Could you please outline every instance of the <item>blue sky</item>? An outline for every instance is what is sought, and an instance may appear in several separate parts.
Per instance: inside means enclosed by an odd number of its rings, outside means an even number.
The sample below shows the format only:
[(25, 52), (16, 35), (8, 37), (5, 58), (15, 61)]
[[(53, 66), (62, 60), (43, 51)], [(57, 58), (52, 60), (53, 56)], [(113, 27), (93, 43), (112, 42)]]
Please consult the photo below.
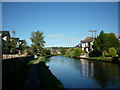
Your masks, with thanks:
[(16, 31), (16, 37), (18, 37), (21, 39), (25, 39), (29, 45), (31, 44), (30, 37), (32, 32), (39, 30), (43, 32), (44, 34), (46, 43), (45, 44), (46, 47), (50, 46), (74, 46), (78, 44), (79, 44), (80, 40), (83, 40), (85, 37), (90, 36), (91, 36), (91, 32), (90, 34), (89, 30), (97, 30), (97, 36), (101, 30), (104, 30), (105, 33), (108, 33), (113, 32), (117, 34), (118, 32), (118, 3), (116, 2), (88, 2), (61, 2), (57, 3), (53, 2), (13, 2), (3, 2), (2, 5), (2, 29), (11, 31), (14, 30)]

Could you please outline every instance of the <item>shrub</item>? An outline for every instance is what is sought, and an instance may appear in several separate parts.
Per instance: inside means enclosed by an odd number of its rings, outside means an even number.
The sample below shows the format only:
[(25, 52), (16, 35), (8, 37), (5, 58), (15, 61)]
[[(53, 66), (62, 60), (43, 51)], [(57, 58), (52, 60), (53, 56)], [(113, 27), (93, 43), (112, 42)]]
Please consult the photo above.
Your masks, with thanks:
[(111, 55), (113, 57), (117, 55), (116, 49), (114, 47), (110, 47), (112, 48), (109, 48), (109, 55)]
[(93, 51), (89, 53), (89, 57), (99, 57), (103, 54), (101, 52), (95, 49)]
[(82, 52), (83, 51), (79, 48), (75, 48), (74, 51), (74, 57), (76, 57), (80, 56), (80, 55)]
[(70, 57), (70, 55), (71, 49), (68, 49), (65, 54), (65, 57)]
[(116, 49), (118, 50), (117, 51), (118, 57), (120, 57), (120, 47)]
[(70, 57), (74, 57), (74, 51), (71, 51), (70, 53)]
[(29, 50), (27, 51), (28, 55), (34, 55), (34, 52), (31, 50)]
[(105, 57), (109, 57), (110, 56), (108, 52), (106, 50), (104, 53)]
[(47, 50), (43, 49), (41, 54), (44, 56), (47, 55), (51, 55), (51, 51), (49, 50)]

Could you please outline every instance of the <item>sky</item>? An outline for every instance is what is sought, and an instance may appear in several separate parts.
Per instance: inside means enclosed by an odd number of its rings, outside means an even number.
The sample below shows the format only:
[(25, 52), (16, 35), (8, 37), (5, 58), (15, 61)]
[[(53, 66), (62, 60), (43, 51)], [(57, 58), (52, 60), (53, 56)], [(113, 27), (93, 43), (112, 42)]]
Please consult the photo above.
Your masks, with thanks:
[(97, 34), (98, 36), (100, 32), (102, 29), (105, 33), (109, 33), (112, 32), (116, 34), (118, 33), (118, 3), (116, 2), (3, 2), (2, 5), (2, 29), (10, 31), (15, 30), (16, 32), (16, 37), (18, 37), (21, 39), (25, 39), (29, 45), (32, 43), (29, 38), (31, 37), (31, 32), (34, 32), (38, 30), (44, 32), (43, 36), (45, 36), (44, 40), (46, 41), (45, 46), (46, 47), (69, 47), (73, 47), (80, 43), (80, 41), (84, 39), (88, 36), (92, 37), (92, 33), (88, 31), (91, 30), (97, 30)]

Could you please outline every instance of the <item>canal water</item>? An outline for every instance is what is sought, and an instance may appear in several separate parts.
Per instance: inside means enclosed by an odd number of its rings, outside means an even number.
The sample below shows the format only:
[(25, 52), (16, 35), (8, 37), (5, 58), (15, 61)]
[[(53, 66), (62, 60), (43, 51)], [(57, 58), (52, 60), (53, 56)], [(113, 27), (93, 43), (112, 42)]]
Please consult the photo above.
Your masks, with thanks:
[(120, 66), (119, 64), (115, 64), (106, 62), (92, 61), (81, 59), (68, 58), (63, 56), (54, 56), (49, 58), (48, 57), (46, 64), (54, 75), (62, 82), (65, 88), (120, 88)]

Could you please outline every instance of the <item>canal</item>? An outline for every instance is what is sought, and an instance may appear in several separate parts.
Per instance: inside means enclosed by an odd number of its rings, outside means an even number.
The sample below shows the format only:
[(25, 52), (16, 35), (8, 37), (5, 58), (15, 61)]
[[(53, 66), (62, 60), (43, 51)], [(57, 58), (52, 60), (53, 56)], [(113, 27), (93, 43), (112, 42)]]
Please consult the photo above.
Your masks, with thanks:
[(120, 88), (120, 66), (119, 64), (115, 64), (106, 62), (92, 61), (80, 59), (69, 58), (62, 56), (54, 56), (49, 58), (48, 57), (46, 64), (54, 75), (62, 82), (65, 88)]

